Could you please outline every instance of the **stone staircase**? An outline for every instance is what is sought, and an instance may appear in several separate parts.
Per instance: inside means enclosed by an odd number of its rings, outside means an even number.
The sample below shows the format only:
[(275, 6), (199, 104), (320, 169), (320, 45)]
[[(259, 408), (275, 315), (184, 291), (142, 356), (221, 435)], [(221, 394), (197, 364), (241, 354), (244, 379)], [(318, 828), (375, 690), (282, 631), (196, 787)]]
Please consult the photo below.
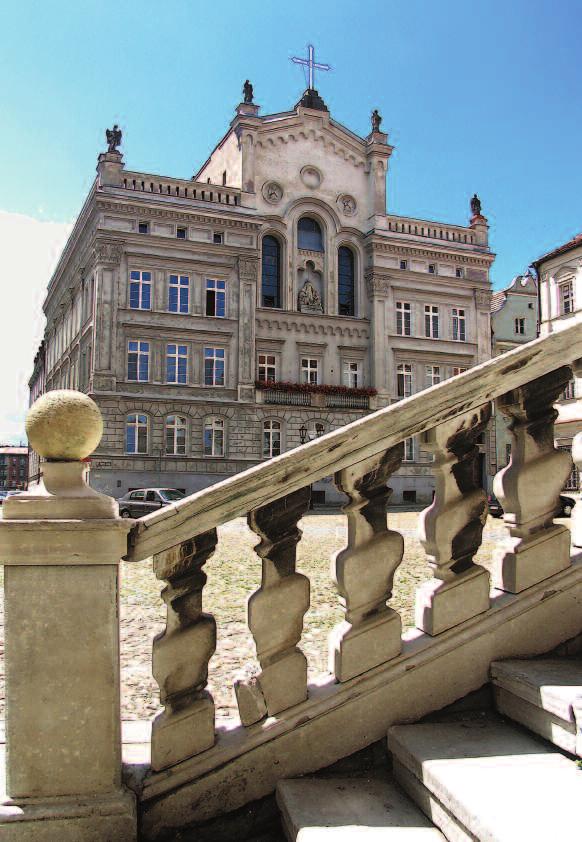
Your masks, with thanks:
[[(420, 842), (445, 839), (454, 842), (539, 842), (553, 840), (568, 842), (580, 839), (580, 800), (582, 796), (582, 772), (571, 755), (575, 753), (582, 701), (582, 660), (567, 658), (495, 661), (490, 668), (496, 710), (434, 715), (429, 720), (410, 725), (395, 725), (388, 730), (387, 745), (392, 757), (392, 775), (373, 777), (304, 778), (279, 782), (276, 795), (286, 836), (290, 842), (336, 842), (364, 840)], [(530, 731), (507, 721), (508, 716)]]

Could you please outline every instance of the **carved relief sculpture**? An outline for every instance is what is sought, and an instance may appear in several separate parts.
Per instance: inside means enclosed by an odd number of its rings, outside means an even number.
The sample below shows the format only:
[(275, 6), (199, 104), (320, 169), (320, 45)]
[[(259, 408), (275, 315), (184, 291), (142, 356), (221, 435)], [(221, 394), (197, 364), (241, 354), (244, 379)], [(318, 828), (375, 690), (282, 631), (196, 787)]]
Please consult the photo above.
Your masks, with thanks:
[(356, 201), (353, 196), (347, 194), (339, 195), (337, 202), (343, 215), (346, 216), (353, 216), (356, 212)]
[(273, 181), (265, 183), (263, 187), (262, 192), (264, 199), (271, 204), (276, 204), (280, 202), (283, 196), (283, 188), (277, 183)]
[(309, 280), (306, 280), (298, 295), (298, 307), (301, 312), (316, 312), (321, 313), (323, 312), (323, 308), (320, 294)]

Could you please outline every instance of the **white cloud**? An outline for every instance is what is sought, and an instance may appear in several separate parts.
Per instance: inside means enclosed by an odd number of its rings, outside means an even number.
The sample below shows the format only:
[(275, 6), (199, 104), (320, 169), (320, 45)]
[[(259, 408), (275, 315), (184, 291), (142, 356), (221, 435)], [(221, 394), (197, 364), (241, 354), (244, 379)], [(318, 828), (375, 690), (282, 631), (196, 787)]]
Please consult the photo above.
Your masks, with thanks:
[(1, 257), (0, 288), (0, 443), (17, 443), (25, 440), (24, 418), (28, 405), (28, 381), (32, 372), (34, 355), (43, 336), (45, 323), (42, 306), (48, 282), (72, 227), (71, 223), (43, 221), (27, 216), (0, 210), (0, 253)]

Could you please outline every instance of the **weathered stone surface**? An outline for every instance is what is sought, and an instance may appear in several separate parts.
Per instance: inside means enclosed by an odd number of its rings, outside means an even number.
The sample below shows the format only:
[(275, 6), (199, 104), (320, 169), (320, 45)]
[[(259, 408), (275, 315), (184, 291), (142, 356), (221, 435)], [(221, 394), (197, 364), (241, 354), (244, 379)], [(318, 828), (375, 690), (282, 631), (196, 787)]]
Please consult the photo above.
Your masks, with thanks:
[(281, 781), (277, 788), (277, 802), (279, 806), (287, 839), (291, 842), (347, 842), (360, 839), (372, 842), (390, 842), (395, 839), (404, 842), (445, 842), (444, 837), (394, 784), (385, 779), (363, 778), (335, 778), (329, 779), (304, 778)]
[(217, 538), (216, 530), (211, 530), (154, 557), (154, 571), (157, 577), (169, 583), (162, 593), (167, 609), (166, 630), (155, 637), (153, 646), (152, 673), (160, 688), (160, 699), (166, 709), (154, 719), (152, 731), (152, 768), (159, 770), (206, 750), (214, 743), (214, 704), (212, 696), (205, 690), (208, 676), (208, 663), (216, 648), (216, 623), (213, 616), (202, 612), (202, 596), (207, 577), (202, 568), (215, 549)]
[(493, 582), (496, 587), (514, 593), (518, 592), (566, 567), (569, 563), (570, 534), (564, 527), (553, 526), (554, 513), (558, 507), (559, 494), (571, 470), (571, 458), (569, 454), (556, 448), (554, 444), (554, 422), (558, 414), (553, 405), (571, 378), (571, 369), (565, 365), (558, 369), (534, 380), (500, 397), (496, 404), (508, 419), (512, 442), (510, 464), (494, 477), (494, 491), (504, 508), (504, 518), (509, 534), (504, 546), (497, 548), (494, 555)]
[[(388, 733), (388, 747), (396, 758), (462, 827), (472, 838), (494, 842), (515, 842), (522, 839), (537, 842), (558, 839), (562, 842), (572, 842), (579, 839), (579, 809), (582, 781), (574, 762), (532, 737), (500, 721), (475, 717), (474, 719), (450, 723), (425, 723), (391, 728)], [(438, 822), (438, 816), (433, 813), (433, 820)]]
[(80, 392), (71, 390), (55, 390), (46, 393), (37, 400), (27, 415), (26, 428), (29, 443), (39, 455), (49, 459), (74, 461), (87, 457), (95, 450), (101, 439), (103, 431), (103, 421), (97, 405), (86, 395)]
[(401, 647), (401, 617), (386, 605), (392, 594), (394, 575), (403, 558), (404, 542), (400, 533), (387, 529), (386, 507), (392, 491), (387, 484), (391, 476), (401, 466), (404, 446), (400, 444), (381, 455), (365, 460), (337, 473), (335, 479), (337, 487), (348, 496), (348, 502), (344, 507), (348, 523), (348, 546), (336, 554), (333, 560), (333, 575), (342, 603), (345, 607), (345, 620), (335, 628), (330, 636), (329, 662), (330, 670), (339, 681), (345, 681), (370, 669), (398, 654)]
[(471, 569), (461, 574), (451, 581), (445, 582), (434, 579), (421, 585), (416, 591), (415, 622), (418, 628), (431, 635), (436, 635), (488, 610), (490, 603), (490, 580), (488, 571), (474, 564)]

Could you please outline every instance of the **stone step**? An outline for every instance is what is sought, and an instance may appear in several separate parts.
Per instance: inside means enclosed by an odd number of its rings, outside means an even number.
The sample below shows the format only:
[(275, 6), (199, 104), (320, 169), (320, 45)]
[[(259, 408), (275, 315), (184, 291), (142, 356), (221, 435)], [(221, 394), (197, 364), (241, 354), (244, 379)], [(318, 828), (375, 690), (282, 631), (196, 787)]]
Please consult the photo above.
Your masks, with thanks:
[(462, 721), (395, 726), (388, 731), (388, 746), (393, 756), (394, 777), (451, 842), (553, 842), (580, 842), (580, 805), (582, 797), (582, 773), (573, 761), (538, 739), (493, 716), (487, 717), (476, 714)]
[(491, 674), (497, 708), (499, 712), (518, 722), (568, 752), (582, 756), (582, 660), (567, 658), (544, 658), (542, 659), (522, 660), (518, 659), (494, 662), (491, 667)]
[(356, 842), (361, 839), (367, 842), (446, 842), (443, 836), (425, 817), (405, 794), (389, 780), (375, 778), (303, 778), (281, 781), (277, 788), (277, 798), (287, 839), (293, 842)]

